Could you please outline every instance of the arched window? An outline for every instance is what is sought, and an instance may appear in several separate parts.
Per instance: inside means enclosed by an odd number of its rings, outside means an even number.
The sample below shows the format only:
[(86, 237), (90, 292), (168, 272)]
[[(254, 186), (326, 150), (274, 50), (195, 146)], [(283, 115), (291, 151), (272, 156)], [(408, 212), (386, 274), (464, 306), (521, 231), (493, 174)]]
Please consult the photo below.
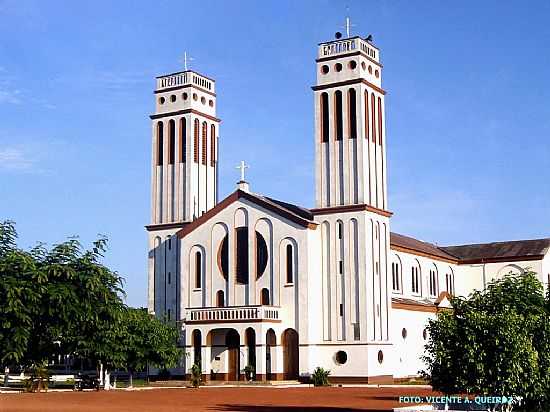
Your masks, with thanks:
[(438, 295), (438, 288), (437, 273), (437, 269), (435, 266), (429, 270), (429, 290), (430, 296), (434, 297)]
[(169, 124), (169, 164), (174, 164), (175, 160), (175, 121), (170, 119)]
[(244, 284), (248, 284), (249, 274), (249, 259), (248, 236), (248, 227), (245, 226), (236, 228), (236, 275), (237, 283)]
[(413, 294), (421, 294), (421, 279), (420, 266), (417, 260), (413, 265), (411, 269), (411, 289)]
[(195, 329), (192, 334), (193, 350), (194, 354), (193, 358), (194, 364), (196, 364), (200, 365), (201, 361), (202, 336), (200, 330)]
[(185, 163), (186, 161), (186, 153), (187, 139), (186, 122), (185, 118), (181, 118), (180, 120), (179, 137), (179, 162), (181, 163)]
[(454, 273), (451, 267), (450, 268), (449, 266), (448, 271), (446, 274), (446, 290), (449, 294), (454, 295), (455, 292), (454, 287)]
[(293, 283), (294, 279), (294, 265), (293, 248), (291, 244), (286, 245), (286, 282), (289, 284)]
[(392, 264), (392, 286), (394, 291), (398, 292), (402, 291), (401, 278), (401, 264), (398, 257), (396, 257), (396, 259)]
[(228, 237), (226, 234), (222, 241), (218, 250), (218, 264), (221, 274), (227, 281), (228, 277), (228, 269), (229, 265), (228, 260)]
[(354, 139), (357, 137), (357, 126), (356, 103), (356, 93), (355, 89), (351, 88), (348, 92), (348, 116), (349, 134), (349, 138)]
[(211, 139), (210, 148), (210, 152), (211, 150), (210, 157), (210, 164), (211, 166), (215, 166), (216, 160), (216, 131), (215, 126), (213, 123), (211, 126), (211, 132), (210, 141)]
[(267, 288), (263, 288), (261, 291), (261, 305), (270, 305), (270, 294), (268, 289)]
[(163, 164), (163, 121), (162, 123), (161, 121), (157, 123), (157, 163), (155, 163), (159, 166)]
[(216, 294), (216, 306), (219, 307), (223, 307), (225, 306), (224, 291), (222, 290), (218, 290)]
[(381, 99), (382, 98), (378, 97), (378, 127), (379, 145), (382, 145), (382, 140), (383, 138), (382, 133), (383, 135), (382, 120), (382, 108)]
[(203, 121), (202, 126), (202, 164), (205, 165), (207, 164), (207, 123)]
[(199, 120), (195, 118), (194, 123), (194, 143), (193, 141), (194, 147), (194, 162), (197, 163), (199, 162)]
[(338, 90), (335, 93), (334, 97), (335, 103), (334, 107), (335, 129), (335, 140), (342, 140), (343, 136), (343, 129), (342, 106), (342, 92)]
[(200, 251), (195, 252), (195, 288), (199, 289), (202, 285), (202, 255)]
[(339, 240), (343, 239), (343, 222), (340, 220), (338, 220), (337, 223), (337, 234)]
[(376, 144), (376, 124), (375, 105), (375, 98), (374, 93), (371, 93), (371, 128), (372, 142)]
[(321, 142), (324, 143), (329, 141), (329, 126), (330, 128), (329, 119), (329, 110), (328, 93), (324, 92), (321, 95), (320, 103), (321, 121)]

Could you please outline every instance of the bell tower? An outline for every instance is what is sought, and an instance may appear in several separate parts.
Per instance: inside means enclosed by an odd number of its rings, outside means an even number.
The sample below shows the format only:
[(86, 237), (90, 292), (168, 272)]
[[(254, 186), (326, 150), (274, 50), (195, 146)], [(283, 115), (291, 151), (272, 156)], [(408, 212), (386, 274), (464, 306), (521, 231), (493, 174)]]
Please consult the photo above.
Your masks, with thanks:
[(371, 35), (365, 39), (358, 36), (342, 39), (338, 32), (336, 40), (319, 44), (316, 62), (317, 74), (317, 83), (314, 87), (315, 101), (316, 195), (316, 208), (325, 208), (355, 205), (366, 205), (383, 210), (387, 210), (385, 125), (384, 99), (385, 93), (381, 85), (382, 67), (378, 48), (373, 45)]
[(156, 108), (155, 113), (151, 116), (153, 129), (152, 154), (152, 212), (151, 219), (153, 224), (175, 223), (192, 221), (213, 207), (217, 202), (218, 181), (217, 176), (217, 147), (220, 120), (216, 116), (216, 104), (215, 81), (193, 71), (187, 71), (157, 77), (155, 90)]
[(184, 71), (156, 77), (155, 100), (155, 112), (150, 116), (152, 123), (151, 198), (151, 224), (147, 225), (149, 249), (148, 270), (148, 310), (170, 320), (179, 320), (179, 289), (178, 240), (174, 233), (215, 206), (218, 200), (218, 144), (220, 119), (216, 118), (216, 98), (215, 81), (192, 70)]

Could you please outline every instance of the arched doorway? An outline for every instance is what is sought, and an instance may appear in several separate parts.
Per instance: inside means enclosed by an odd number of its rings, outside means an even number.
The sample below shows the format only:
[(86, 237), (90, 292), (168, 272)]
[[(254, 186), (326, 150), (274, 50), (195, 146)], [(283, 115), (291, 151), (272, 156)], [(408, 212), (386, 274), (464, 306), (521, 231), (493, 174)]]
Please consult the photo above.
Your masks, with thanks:
[(226, 345), (228, 353), (228, 371), (227, 380), (231, 381), (235, 381), (239, 380), (239, 375), (240, 367), (239, 363), (240, 345), (240, 337), (237, 331), (230, 329), (226, 335)]
[(202, 338), (200, 330), (196, 329), (195, 329), (192, 334), (193, 355), (193, 364), (196, 364), (200, 365), (201, 363), (201, 354), (202, 342)]
[(273, 354), (275, 351), (276, 341), (276, 337), (275, 333), (273, 329), (269, 329), (266, 334), (266, 380), (274, 380), (274, 375), (272, 371), (274, 369)]
[(282, 337), (283, 353), (283, 376), (285, 380), (290, 380), (297, 379), (299, 374), (299, 356), (298, 337), (298, 333), (293, 329), (286, 329), (283, 333)]
[(247, 328), (245, 333), (248, 356), (247, 357), (247, 366), (251, 366), (253, 368), (252, 371), (251, 376), (254, 380), (255, 376), (256, 366), (256, 336), (255, 332), (253, 328)]

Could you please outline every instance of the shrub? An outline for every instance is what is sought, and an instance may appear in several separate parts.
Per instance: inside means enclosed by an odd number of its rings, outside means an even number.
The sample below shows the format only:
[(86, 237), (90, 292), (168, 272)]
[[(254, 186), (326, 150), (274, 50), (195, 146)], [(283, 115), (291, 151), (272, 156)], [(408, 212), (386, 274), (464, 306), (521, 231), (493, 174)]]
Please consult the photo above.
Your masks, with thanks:
[(190, 383), (194, 388), (198, 388), (202, 383), (202, 372), (201, 367), (199, 363), (195, 363), (191, 368), (191, 372)]
[(330, 375), (330, 370), (326, 370), (320, 367), (317, 367), (311, 376), (311, 379), (315, 387), (324, 386), (329, 386), (328, 376)]

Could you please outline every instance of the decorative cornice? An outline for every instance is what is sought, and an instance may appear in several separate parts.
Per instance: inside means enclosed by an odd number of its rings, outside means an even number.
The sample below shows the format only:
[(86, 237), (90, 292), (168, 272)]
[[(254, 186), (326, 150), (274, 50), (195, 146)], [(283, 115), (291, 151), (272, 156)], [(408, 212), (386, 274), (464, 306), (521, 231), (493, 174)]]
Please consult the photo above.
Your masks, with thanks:
[(193, 88), (210, 95), (214, 97), (216, 97), (215, 93), (198, 86), (193, 84), (185, 84), (187, 85), (175, 86), (171, 87), (154, 91), (153, 93), (156, 94), (168, 92), (175, 91), (188, 88)]
[(347, 205), (330, 207), (320, 208), (311, 209), (312, 214), (317, 215), (322, 215), (338, 213), (342, 213), (362, 211), (367, 211), (386, 217), (390, 217), (394, 214), (392, 212), (381, 209), (365, 204), (358, 204), (354, 205)]
[(351, 57), (361, 55), (374, 64), (382, 68), (383, 66), (382, 64), (376, 61), (370, 57), (365, 53), (361, 51), (355, 51), (355, 52), (325, 57), (315, 59), (317, 63), (319, 63), (338, 59), (344, 57)]
[(336, 82), (325, 84), (320, 85), (312, 86), (312, 90), (316, 91), (323, 90), (328, 89), (326, 88), (331, 88), (361, 83), (364, 84), (385, 96), (386, 91), (381, 88), (362, 78), (357, 78), (359, 79), (354, 79), (340, 82)]
[(221, 119), (215, 117), (199, 111), (194, 109), (183, 109), (185, 110), (181, 110), (172, 112), (161, 113), (152, 115), (150, 115), (151, 120), (156, 119), (180, 115), (192, 113), (193, 114), (201, 116), (213, 121), (217, 122), (221, 122)]
[(177, 228), (182, 228), (189, 224), (189, 222), (174, 222), (172, 223), (151, 224), (145, 226), (146, 230), (150, 232), (150, 231), (167, 230)]

